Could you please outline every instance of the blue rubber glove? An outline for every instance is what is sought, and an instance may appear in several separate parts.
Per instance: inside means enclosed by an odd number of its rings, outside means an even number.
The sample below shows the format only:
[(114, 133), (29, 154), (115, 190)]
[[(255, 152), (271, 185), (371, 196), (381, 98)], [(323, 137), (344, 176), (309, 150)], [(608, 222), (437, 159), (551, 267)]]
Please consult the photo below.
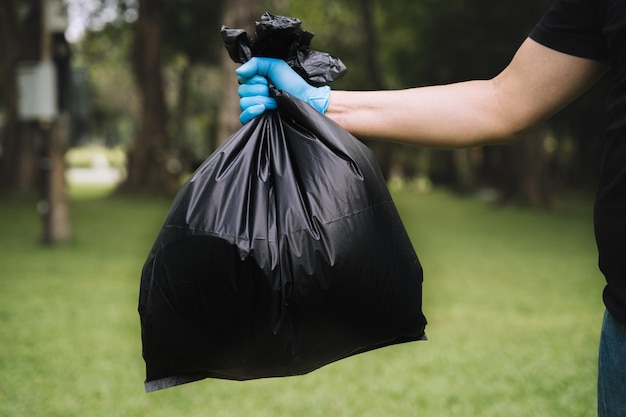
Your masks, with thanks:
[(320, 113), (324, 114), (328, 106), (330, 93), (330, 86), (314, 87), (309, 84), (284, 61), (279, 59), (254, 57), (237, 69), (236, 73), (241, 84), (239, 88), (240, 106), (243, 111), (240, 116), (240, 121), (244, 124), (262, 113), (267, 109), (276, 109), (276, 101), (269, 95), (269, 85), (267, 79), (278, 89), (286, 92), (309, 104)]
[(254, 118), (260, 115), (266, 110), (271, 110), (277, 108), (276, 100), (270, 96), (268, 79), (263, 76), (259, 75), (255, 75), (245, 81), (240, 78), (240, 84), (238, 91), (240, 98), (240, 107), (242, 110), (240, 117), (241, 124), (245, 124)]

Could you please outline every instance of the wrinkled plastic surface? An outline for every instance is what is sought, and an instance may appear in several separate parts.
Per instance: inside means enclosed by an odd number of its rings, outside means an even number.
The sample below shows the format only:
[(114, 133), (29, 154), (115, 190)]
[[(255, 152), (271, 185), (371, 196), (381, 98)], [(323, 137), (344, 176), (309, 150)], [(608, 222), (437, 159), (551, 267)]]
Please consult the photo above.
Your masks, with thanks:
[(146, 391), (152, 391), (209, 377), (238, 380), (304, 374), (339, 359), (392, 344), (424, 339), (425, 319), (421, 310), (422, 268), (404, 228), (372, 152), (357, 139), (306, 104), (282, 92), (277, 93), (278, 111), (269, 111), (245, 125), (201, 165), (178, 193), (143, 269), (139, 305), (142, 326), (143, 352), (147, 370)]
[(341, 60), (323, 52), (310, 50), (310, 46), (313, 34), (302, 29), (300, 19), (282, 16), (276, 16), (266, 12), (256, 24), (255, 38), (251, 38), (243, 29), (233, 29), (222, 26), (221, 31), (223, 42), (231, 58), (238, 63), (245, 63), (253, 56), (283, 59), (301, 76), (308, 82), (316, 87), (336, 80), (343, 76), (348, 70)]

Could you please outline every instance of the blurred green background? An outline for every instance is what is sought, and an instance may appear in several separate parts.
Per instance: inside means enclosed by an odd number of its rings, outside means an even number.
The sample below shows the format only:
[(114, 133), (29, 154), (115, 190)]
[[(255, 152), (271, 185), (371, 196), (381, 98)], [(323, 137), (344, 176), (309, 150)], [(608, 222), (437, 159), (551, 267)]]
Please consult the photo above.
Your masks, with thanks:
[[(0, 152), (0, 188), (23, 192), (37, 187), (37, 161), (43, 152), (62, 153), (77, 147), (98, 145), (124, 153), (121, 189), (131, 193), (174, 193), (181, 181), (219, 145), (240, 127), (235, 63), (228, 57), (220, 37), (220, 26), (245, 29), (252, 39), (263, 12), (300, 18), (303, 29), (314, 34), (310, 49), (326, 52), (341, 59), (349, 69), (347, 75), (332, 84), (333, 89), (399, 89), (494, 76), (507, 65), (515, 51), (552, 1), (548, 0), (419, 0), (212, 0), (208, 2), (185, 0), (7, 0), (0, 5), (0, 40), (4, 53), (0, 54)], [(531, 133), (526, 140), (509, 147), (496, 146), (459, 150), (430, 150), (372, 140), (366, 142), (374, 149), (385, 176), (425, 181), (466, 194), (487, 188), (500, 201), (557, 209), (562, 190), (590, 190), (595, 186), (602, 147), (604, 79), (570, 106)], [(43, 62), (51, 62), (56, 70), (56, 106), (47, 117), (25, 117), (20, 110), (19, 97), (30, 97), (37, 103), (48, 97), (46, 88), (28, 88), (30, 78), (23, 78)], [(41, 149), (47, 135), (57, 140), (53, 149)]]

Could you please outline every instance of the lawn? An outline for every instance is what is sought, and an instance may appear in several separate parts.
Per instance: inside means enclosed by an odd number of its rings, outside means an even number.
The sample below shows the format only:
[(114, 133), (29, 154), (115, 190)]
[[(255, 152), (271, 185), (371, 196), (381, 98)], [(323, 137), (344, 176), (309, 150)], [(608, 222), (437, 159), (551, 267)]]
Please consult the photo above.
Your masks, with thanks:
[(508, 416), (589, 416), (595, 414), (595, 385), (598, 336), (603, 308), (601, 302), (602, 279), (596, 268), (596, 252), (591, 225), (591, 205), (584, 201), (567, 202), (559, 213), (508, 207), (494, 207), (469, 198), (459, 198), (441, 191), (419, 194), (404, 190), (393, 195), (425, 270), (424, 303), (429, 341), (393, 346), (342, 360), (305, 376), (242, 382), (206, 380), (149, 394), (143, 392), (144, 375), (138, 315), (136, 311), (140, 270), (170, 203), (166, 200), (107, 197), (104, 190), (73, 189), (71, 211), (74, 242), (64, 247), (42, 248), (37, 244), (40, 228), (33, 201), (0, 201), (0, 417), (197, 416), (228, 417), (311, 417)]

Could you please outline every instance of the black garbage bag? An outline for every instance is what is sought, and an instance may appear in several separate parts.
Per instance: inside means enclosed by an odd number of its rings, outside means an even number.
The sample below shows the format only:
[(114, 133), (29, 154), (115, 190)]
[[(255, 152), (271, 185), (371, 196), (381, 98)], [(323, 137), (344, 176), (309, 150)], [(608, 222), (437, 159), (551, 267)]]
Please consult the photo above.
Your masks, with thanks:
[(327, 364), (352, 355), (393, 344), (425, 339), (426, 321), (421, 310), (422, 269), (371, 151), (345, 130), (303, 102), (283, 92), (275, 92), (279, 110), (266, 112), (237, 131), (198, 168), (176, 196), (142, 271), (139, 304), (146, 375), (145, 391), (153, 391), (210, 377), (237, 380), (305, 374)]
[(255, 38), (251, 38), (243, 29), (232, 29), (222, 25), (221, 32), (223, 42), (232, 60), (238, 63), (246, 63), (252, 56), (276, 58), (284, 60), (301, 76), (312, 85), (319, 86), (336, 80), (345, 75), (347, 69), (341, 60), (323, 52), (311, 50), (310, 46), (313, 34), (302, 29), (300, 19), (282, 16), (276, 16), (266, 12), (256, 24)]

